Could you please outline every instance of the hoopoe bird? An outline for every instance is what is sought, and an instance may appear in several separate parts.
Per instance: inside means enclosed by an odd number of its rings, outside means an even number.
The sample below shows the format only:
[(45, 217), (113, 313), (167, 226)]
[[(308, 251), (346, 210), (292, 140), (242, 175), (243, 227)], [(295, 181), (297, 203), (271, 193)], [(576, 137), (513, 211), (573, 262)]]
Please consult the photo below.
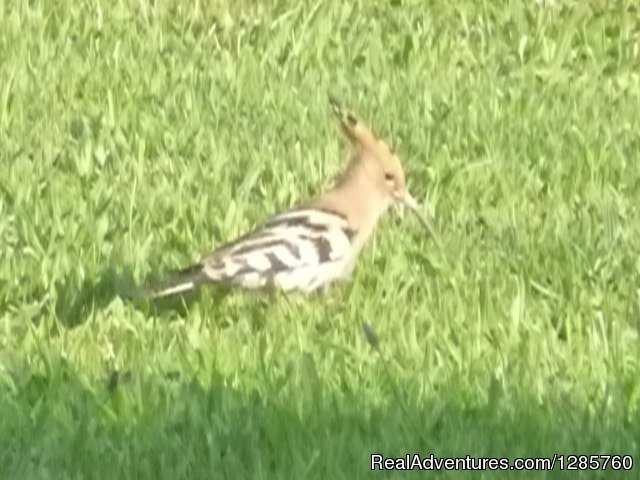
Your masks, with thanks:
[(415, 212), (423, 225), (431, 231), (430, 226), (419, 213), (417, 203), (407, 189), (404, 172), (399, 159), (385, 142), (378, 139), (369, 128), (351, 114), (344, 112), (335, 100), (330, 100), (341, 129), (351, 144), (351, 156), (346, 168), (333, 187), (307, 203), (272, 217), (255, 230), (217, 248), (198, 263), (183, 270), (178, 271), (159, 288), (152, 289), (147, 296), (152, 299), (187, 293), (203, 285), (221, 283), (249, 289), (275, 288), (288, 292), (296, 290), (309, 291), (327, 287), (335, 280), (349, 276), (359, 253), (382, 215), (394, 204), (404, 204)]

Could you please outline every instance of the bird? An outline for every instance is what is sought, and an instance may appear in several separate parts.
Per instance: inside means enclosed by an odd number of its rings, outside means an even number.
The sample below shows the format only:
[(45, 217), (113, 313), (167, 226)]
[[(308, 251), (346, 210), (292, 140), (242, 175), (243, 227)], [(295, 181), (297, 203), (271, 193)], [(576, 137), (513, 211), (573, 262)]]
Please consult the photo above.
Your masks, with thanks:
[(207, 284), (220, 284), (252, 290), (270, 288), (285, 292), (326, 290), (333, 281), (349, 277), (359, 254), (383, 214), (393, 205), (403, 204), (416, 213), (421, 223), (433, 234), (431, 227), (419, 212), (419, 205), (408, 190), (402, 165), (398, 157), (387, 143), (378, 138), (367, 125), (350, 112), (345, 112), (337, 100), (330, 98), (330, 105), (340, 129), (350, 144), (350, 155), (346, 167), (331, 188), (308, 201), (271, 217), (252, 231), (218, 247), (195, 264), (175, 272), (159, 285), (151, 287), (146, 293), (146, 298), (155, 299), (186, 294)]

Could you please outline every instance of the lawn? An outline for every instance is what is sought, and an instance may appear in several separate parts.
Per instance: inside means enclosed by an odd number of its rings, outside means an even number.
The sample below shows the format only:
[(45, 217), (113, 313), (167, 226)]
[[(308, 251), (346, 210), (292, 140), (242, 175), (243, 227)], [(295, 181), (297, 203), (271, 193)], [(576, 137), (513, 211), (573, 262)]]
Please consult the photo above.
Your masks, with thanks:
[[(264, 2), (10, 0), (0, 4), (0, 479), (117, 478), (418, 478), (416, 473), (370, 471), (370, 454), (448, 457), (532, 457), (579, 454), (631, 455), (640, 463), (640, 8), (632, 1), (417, 1), (349, 2), (268, 0)], [(262, 295), (211, 289), (172, 304), (136, 303), (127, 298), (136, 287), (187, 264), (277, 212), (328, 188), (348, 155), (328, 105), (334, 95), (390, 141), (404, 164), (410, 189), (431, 214), (441, 249), (410, 214), (390, 211), (359, 258), (353, 277), (318, 295)], [(636, 478), (639, 472), (616, 472), (434, 471), (419, 478), (456, 479)]]

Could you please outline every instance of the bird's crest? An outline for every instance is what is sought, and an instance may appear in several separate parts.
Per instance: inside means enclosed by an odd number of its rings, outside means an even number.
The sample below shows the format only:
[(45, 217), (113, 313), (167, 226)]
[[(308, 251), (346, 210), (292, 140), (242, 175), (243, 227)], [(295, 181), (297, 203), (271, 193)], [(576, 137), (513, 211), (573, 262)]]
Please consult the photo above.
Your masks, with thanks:
[(339, 122), (342, 131), (350, 141), (354, 147), (369, 148), (374, 147), (378, 140), (371, 130), (351, 112), (345, 111), (337, 100), (333, 97), (329, 99), (330, 105)]
[(341, 129), (350, 141), (351, 145), (354, 150), (350, 165), (344, 174), (349, 175), (357, 163), (367, 162), (375, 164), (379, 172), (379, 181), (395, 195), (403, 195), (405, 188), (405, 175), (400, 161), (387, 142), (380, 139), (373, 133), (371, 129), (360, 120), (352, 112), (346, 112), (335, 98), (331, 97), (329, 101), (332, 109), (338, 119)]

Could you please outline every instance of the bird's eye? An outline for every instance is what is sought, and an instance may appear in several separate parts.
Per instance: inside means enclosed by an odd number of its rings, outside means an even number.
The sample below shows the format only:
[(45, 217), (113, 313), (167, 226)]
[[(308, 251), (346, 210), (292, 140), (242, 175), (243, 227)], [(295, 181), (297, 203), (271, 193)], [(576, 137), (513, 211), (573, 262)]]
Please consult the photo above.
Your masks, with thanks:
[(391, 173), (390, 172), (386, 172), (385, 175), (385, 180), (388, 181), (393, 181), (394, 179), (394, 175)]

